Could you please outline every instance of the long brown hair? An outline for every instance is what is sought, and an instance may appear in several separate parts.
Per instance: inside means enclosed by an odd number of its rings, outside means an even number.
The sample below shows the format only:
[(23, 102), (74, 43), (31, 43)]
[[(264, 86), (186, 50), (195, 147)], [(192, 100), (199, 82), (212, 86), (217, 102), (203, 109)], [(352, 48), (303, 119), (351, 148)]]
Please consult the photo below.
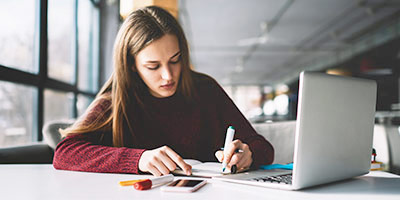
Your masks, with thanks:
[[(188, 102), (192, 101), (195, 95), (190, 66), (188, 44), (182, 28), (174, 17), (166, 11), (161, 8), (154, 6), (150, 6), (132, 12), (126, 19), (121, 26), (117, 35), (114, 45), (113, 59), (114, 71), (110, 78), (100, 90), (92, 104), (89, 106), (88, 111), (103, 101), (108, 101), (112, 104), (106, 104), (100, 113), (90, 113), (85, 114), (70, 127), (60, 131), (63, 136), (97, 131), (112, 130), (113, 142), (113, 146), (118, 147), (124, 146), (124, 140), (123, 133), (128, 131), (133, 135), (134, 131), (131, 114), (135, 112), (138, 108), (144, 109), (143, 92), (149, 90), (138, 74), (135, 69), (135, 56), (149, 44), (167, 34), (172, 34), (176, 36), (178, 40), (181, 54), (181, 61), (182, 69), (179, 84), (176, 92), (180, 92), (185, 97)], [(92, 115), (90, 118), (88, 114)]]

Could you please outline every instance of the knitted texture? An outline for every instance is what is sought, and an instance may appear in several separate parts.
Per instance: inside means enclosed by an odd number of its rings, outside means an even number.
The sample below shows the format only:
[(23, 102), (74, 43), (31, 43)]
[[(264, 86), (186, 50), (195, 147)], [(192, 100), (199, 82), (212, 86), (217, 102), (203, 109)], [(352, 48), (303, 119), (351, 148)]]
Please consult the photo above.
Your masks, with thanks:
[[(239, 139), (244, 143), (248, 144), (252, 153), (253, 163), (251, 168), (256, 168), (260, 165), (271, 164), (274, 157), (274, 151), (272, 145), (257, 133), (220, 86), (212, 79), (202, 74), (195, 74), (194, 78), (198, 96), (196, 103), (192, 104), (186, 103), (183, 97), (177, 93), (168, 98), (156, 98), (150, 95), (145, 96), (146, 110), (149, 114), (133, 113), (135, 133), (124, 133), (132, 140), (124, 142), (126, 147), (112, 147), (112, 131), (108, 131), (75, 135), (67, 137), (57, 145), (54, 157), (53, 166), (57, 169), (94, 172), (121, 173), (139, 173), (138, 166), (140, 157), (144, 151), (167, 145), (184, 158), (190, 158), (202, 161), (217, 161), (214, 155), (217, 150), (224, 145), (226, 129), (231, 125), (235, 127), (236, 133), (234, 139)], [(83, 119), (88, 123), (108, 106), (110, 101), (100, 101), (92, 109), (87, 111)]]

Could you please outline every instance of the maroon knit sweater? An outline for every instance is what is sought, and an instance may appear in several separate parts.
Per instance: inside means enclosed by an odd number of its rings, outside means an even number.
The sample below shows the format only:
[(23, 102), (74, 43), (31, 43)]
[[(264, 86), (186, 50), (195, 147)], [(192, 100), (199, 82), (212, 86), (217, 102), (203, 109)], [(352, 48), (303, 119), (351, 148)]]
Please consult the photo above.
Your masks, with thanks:
[[(184, 158), (190, 158), (202, 161), (217, 161), (214, 155), (217, 150), (224, 145), (225, 133), (229, 125), (235, 126), (235, 138), (249, 145), (253, 158), (252, 169), (260, 165), (273, 163), (274, 151), (272, 145), (256, 132), (216, 81), (204, 75), (194, 74), (194, 81), (197, 89), (199, 100), (194, 104), (187, 104), (183, 97), (177, 93), (170, 97), (164, 98), (156, 98), (149, 95), (145, 95), (146, 110), (150, 115), (132, 113), (134, 117), (141, 120), (136, 120), (136, 128), (134, 136), (126, 133), (128, 140), (124, 142), (126, 147), (112, 147), (112, 131), (88, 133), (69, 136), (59, 143), (55, 151), (53, 166), (57, 169), (94, 172), (119, 173), (139, 173), (138, 164), (142, 153), (148, 149), (152, 149), (167, 145)], [(112, 102), (105, 100), (101, 100), (82, 118), (89, 121), (103, 111)]]

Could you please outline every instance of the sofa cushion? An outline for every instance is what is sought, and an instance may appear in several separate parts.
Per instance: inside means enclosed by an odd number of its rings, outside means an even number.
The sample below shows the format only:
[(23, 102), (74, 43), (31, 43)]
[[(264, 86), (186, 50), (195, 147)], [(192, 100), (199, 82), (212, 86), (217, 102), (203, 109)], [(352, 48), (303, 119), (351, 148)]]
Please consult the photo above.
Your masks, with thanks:
[(252, 125), (258, 133), (268, 140), (273, 146), (275, 151), (275, 158), (273, 163), (285, 164), (293, 162), (295, 133), (296, 121), (286, 121), (282, 122), (266, 123), (252, 124)]

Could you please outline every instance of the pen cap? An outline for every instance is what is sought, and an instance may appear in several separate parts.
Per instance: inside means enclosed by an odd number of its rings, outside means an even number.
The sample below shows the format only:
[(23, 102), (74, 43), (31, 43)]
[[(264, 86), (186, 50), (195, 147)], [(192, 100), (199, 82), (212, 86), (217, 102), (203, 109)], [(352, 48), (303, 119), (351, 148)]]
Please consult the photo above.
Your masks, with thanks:
[(232, 138), (233, 140), (233, 136), (235, 133), (235, 128), (233, 126), (229, 126), (226, 133), (226, 137), (228, 137), (228, 138), (232, 136), (231, 140)]
[(146, 190), (151, 188), (152, 186), (152, 181), (148, 179), (147, 179), (143, 181), (137, 182), (133, 185), (135, 189), (140, 190)]

